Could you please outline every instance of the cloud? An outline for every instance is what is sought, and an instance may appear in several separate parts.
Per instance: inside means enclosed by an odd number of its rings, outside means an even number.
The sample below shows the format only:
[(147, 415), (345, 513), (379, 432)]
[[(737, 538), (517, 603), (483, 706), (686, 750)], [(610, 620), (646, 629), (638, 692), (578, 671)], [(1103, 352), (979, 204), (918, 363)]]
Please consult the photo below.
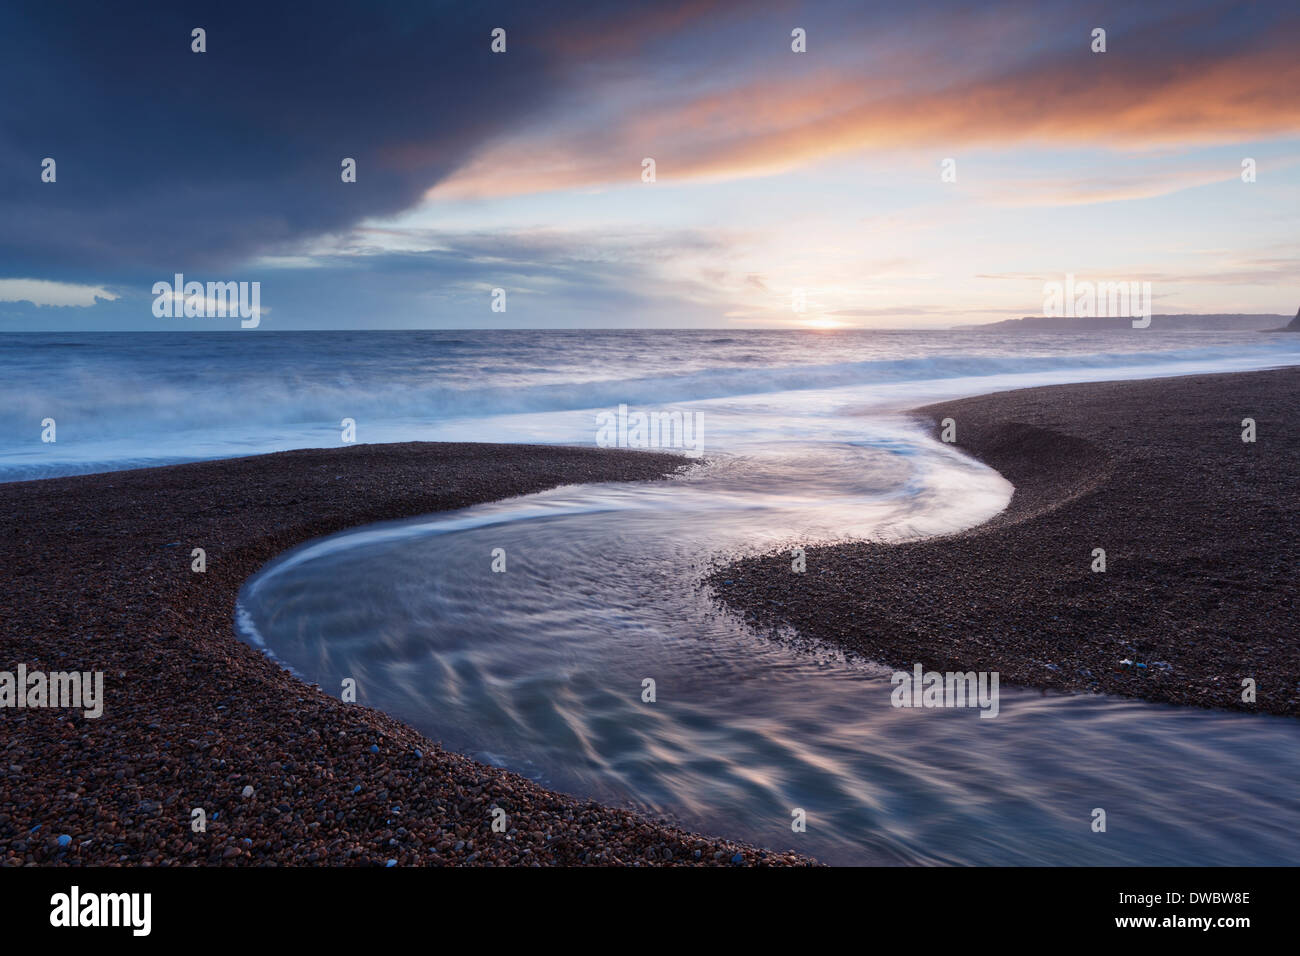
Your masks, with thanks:
[[(1125, 269), (1123, 275), (1117, 274), (1115, 269), (1078, 268), (1072, 271), (1078, 281), (1149, 281), (1154, 285), (1233, 286), (1284, 285), (1300, 272), (1300, 257), (1288, 256), (1248, 258), (1237, 255), (1215, 257), (1215, 266), (1200, 270), (1166, 271), (1138, 266)], [(977, 274), (974, 278), (1022, 282), (1060, 282), (1064, 276), (1033, 273), (1000, 273), (996, 274)]]
[(993, 183), (978, 191), (984, 199), (1004, 206), (1058, 206), (1081, 205), (1160, 197), (1191, 188), (1231, 181), (1240, 181), (1240, 168), (1226, 164), (1218, 168), (1168, 169), (1140, 174), (1118, 175), (1048, 180), (1018, 179)]
[(0, 279), (0, 302), (29, 302), (37, 306), (64, 306), (87, 307), (95, 305), (98, 300), (112, 301), (118, 299), (117, 295), (100, 286), (84, 285), (38, 279)]
[[(536, 41), (566, 22), (581, 31), (585, 5), (577, 0), (490, 8), (469, 4), (357, 4), (326, 0), (305, 6), (230, 0), (196, 11), (172, 3), (80, 4), (72, 16), (61, 4), (16, 0), (0, 7), (0, 88), (17, 94), (0, 97), (0, 268), (13, 274), (146, 280), (178, 271), (222, 270), (256, 255), (293, 255), (299, 243), (409, 208), (432, 185), (459, 167), (480, 145), (539, 111), (563, 90), (561, 51)], [(502, 23), (509, 24), (507, 53), (492, 54), (489, 32)], [(339, 176), (344, 157), (357, 160), (357, 182), (344, 184)], [(191, 52), (191, 29), (206, 28), (207, 53)], [(41, 161), (48, 156), (57, 162), (56, 182), (41, 182)], [(638, 28), (647, 36), (656, 28), (653, 16)], [(631, 2), (628, 8), (653, 10), (650, 3)]]
[[(626, 108), (614, 118), (604, 111), (591, 126), (579, 110), (548, 126), (535, 125), (493, 143), (429, 193), (432, 198), (474, 198), (634, 182), (642, 156), (655, 157), (660, 181), (700, 181), (768, 175), (855, 153), (992, 147), (1101, 148), (1145, 149), (1227, 144), (1300, 134), (1300, 62), (1294, 54), (1300, 35), (1300, 14), (1262, 3), (1246, 11), (1230, 5), (1209, 6), (1194, 17), (1178, 11), (1128, 32), (1112, 30), (1109, 53), (1091, 54), (1077, 24), (1044, 26), (1060, 45), (1027, 57), (1009, 42), (995, 64), (975, 63), (956, 75), (926, 51), (916, 50), (913, 62), (891, 62), (898, 74), (884, 76), (865, 56), (809, 71), (777, 70), (737, 72), (730, 86), (708, 90), (654, 86), (653, 100), (633, 99), (643, 82), (633, 79), (622, 92)], [(1067, 196), (1065, 202), (1089, 202), (1152, 194), (1153, 182), (1093, 189), (1098, 198)], [(950, 46), (962, 46), (961, 34), (950, 28), (945, 34)]]
[[(457, 328), (635, 326), (687, 324), (718, 317), (725, 297), (716, 286), (689, 275), (669, 275), (683, 249), (715, 249), (719, 239), (691, 231), (630, 232), (566, 230), (500, 230), (488, 232), (366, 227), (317, 251), (302, 265), (280, 267), (263, 275), (263, 296), (284, 304), (276, 311), (276, 327), (310, 327), (354, 323), (358, 317), (375, 317), (378, 327), (432, 326)], [(490, 311), (494, 288), (506, 290), (506, 312)]]
[[(46, 1), (12, 0), (0, 7), (0, 88), (24, 92), (0, 99), (0, 276), (38, 276), (108, 310), (106, 288), (132, 300), (112, 303), (125, 322), (141, 321), (132, 292), (179, 272), (219, 281), (262, 280), (284, 324), (479, 324), (484, 288), (510, 287), (508, 322), (672, 322), (681, 317), (772, 313), (802, 270), (823, 268), (825, 304), (852, 309), (864, 278), (912, 281), (912, 288), (872, 289), (871, 305), (895, 295), (912, 306), (878, 313), (922, 315), (919, 273), (940, 272), (931, 256), (906, 275), (872, 273), (848, 264), (864, 232), (816, 233), (795, 211), (771, 213), (762, 247), (765, 199), (793, 207), (802, 188), (816, 203), (823, 184), (845, 216), (873, 209), (872, 233), (922, 249), (952, 217), (946, 206), (895, 208), (890, 169), (904, 179), (919, 166), (903, 154), (940, 157), (989, 147), (1006, 168), (1032, 169), (1032, 182), (992, 181), (979, 196), (1003, 205), (1075, 205), (1162, 194), (1237, 175), (1175, 155), (1182, 147), (1294, 135), (1300, 128), (1300, 60), (1294, 56), (1300, 16), (1289, 3), (1120, 4), (936, 2), (864, 12), (858, 2), (631, 0), (599, 10), (584, 2), (473, 4), (392, 3), (366, 8), (331, 0), (300, 7), (232, 0), (196, 12), (160, 2), (82, 6), (73, 17)], [(455, 228), (395, 229), (394, 220), (418, 205), (421, 223), (439, 223), (443, 200), (638, 183), (644, 156), (656, 157), (660, 185), (737, 179), (779, 171), (799, 171), (770, 194), (748, 184), (733, 236), (675, 228), (709, 205), (677, 196), (640, 221), (637, 203), (546, 196), (509, 210), (468, 202), (454, 207)], [(1106, 152), (1105, 171), (1060, 175), (1037, 149)], [(1211, 283), (1260, 272), (1245, 262), (1207, 268)], [(1110, 53), (1091, 55), (1086, 42), (1094, 22), (1108, 25)], [(789, 51), (793, 24), (808, 27), (809, 53)], [(989, 256), (965, 271), (1034, 265)], [(508, 28), (508, 53), (490, 53), (490, 30)], [(47, 155), (58, 160), (57, 183), (40, 182), (40, 162)], [(358, 160), (358, 182), (339, 181), (342, 157)], [(190, 52), (190, 29), (206, 28), (208, 52)], [(803, 171), (839, 157), (822, 184)], [(519, 227), (581, 221), (586, 232)], [(637, 201), (659, 203), (655, 187), (645, 186)]]

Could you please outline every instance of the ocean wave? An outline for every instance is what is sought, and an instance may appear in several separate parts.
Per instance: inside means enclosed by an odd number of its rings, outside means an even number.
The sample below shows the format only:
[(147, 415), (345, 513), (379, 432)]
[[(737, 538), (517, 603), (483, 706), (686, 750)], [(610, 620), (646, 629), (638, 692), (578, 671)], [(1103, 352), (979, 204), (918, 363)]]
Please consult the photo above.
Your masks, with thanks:
[[(375, 358), (351, 365), (346, 354), (337, 356), (336, 367), (309, 375), (273, 367), (207, 369), (195, 363), (137, 365), (98, 361), (78, 366), (75, 373), (27, 364), (0, 387), (0, 442), (28, 444), (39, 432), (42, 419), (56, 418), (61, 438), (136, 437), (146, 443), (151, 434), (202, 429), (338, 424), (342, 419), (433, 422), (498, 415), (612, 407), (621, 404), (652, 406), (780, 392), (1115, 368), (1153, 367), (1232, 360), (1258, 365), (1277, 354), (1281, 365), (1296, 361), (1296, 355), (1263, 345), (1226, 353), (1220, 348), (1017, 356), (950, 354), (806, 365), (772, 364), (705, 367), (674, 374), (612, 376), (579, 381), (554, 381), (555, 374), (538, 375), (538, 366), (495, 363), (491, 368), (436, 370), (406, 367), (395, 372)], [(628, 373), (636, 364), (622, 357), (610, 371)]]

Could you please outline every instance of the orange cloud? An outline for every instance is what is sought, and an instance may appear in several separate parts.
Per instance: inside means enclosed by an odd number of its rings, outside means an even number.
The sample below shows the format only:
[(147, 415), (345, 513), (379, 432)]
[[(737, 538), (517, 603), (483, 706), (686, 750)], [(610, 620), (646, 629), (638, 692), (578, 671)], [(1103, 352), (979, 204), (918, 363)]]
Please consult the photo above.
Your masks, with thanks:
[[(1001, 180), (985, 184), (980, 196), (1003, 206), (1070, 206), (1159, 197), (1186, 189), (1226, 182), (1240, 182), (1241, 169), (1234, 162), (1224, 165), (1179, 169), (1160, 169), (1148, 168), (1139, 173), (1120, 173), (1107, 176), (1069, 179)], [(1264, 165), (1270, 171), (1300, 163), (1300, 155), (1272, 156)]]
[[(873, 94), (873, 90), (898, 84), (839, 71), (793, 78), (769, 76), (707, 96), (631, 105), (609, 126), (528, 132), (495, 144), (430, 192), (433, 198), (491, 196), (639, 182), (641, 157), (654, 156), (661, 181), (728, 179), (773, 173), (856, 152), (1013, 145), (1139, 149), (1174, 146), (1206, 146), (1300, 134), (1300, 63), (1290, 42), (1277, 42), (1266, 49), (1241, 50), (1196, 58), (1088, 52), (1042, 60), (1004, 75), (920, 93)], [(1133, 191), (1118, 183), (1115, 199)], [(1296, 30), (1280, 30), (1278, 37), (1295, 36)]]

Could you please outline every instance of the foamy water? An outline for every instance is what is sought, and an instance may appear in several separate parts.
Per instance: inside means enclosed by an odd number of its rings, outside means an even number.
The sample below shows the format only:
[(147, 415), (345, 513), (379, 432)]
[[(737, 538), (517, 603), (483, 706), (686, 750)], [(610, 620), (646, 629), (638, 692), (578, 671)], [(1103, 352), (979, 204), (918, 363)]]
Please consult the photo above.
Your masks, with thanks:
[[(14, 480), (341, 444), (343, 419), (356, 421), (356, 441), (447, 440), (595, 443), (591, 410), (786, 393), (847, 389), (851, 399), (906, 407), (931, 398), (1040, 383), (1267, 367), (1300, 363), (1300, 337), (1251, 333), (1166, 333), (1151, 329), (1129, 333), (1033, 335), (983, 332), (596, 331), (400, 332), (69, 333), (0, 335), (0, 480)], [(46, 418), (56, 422), (56, 442), (42, 442)]]

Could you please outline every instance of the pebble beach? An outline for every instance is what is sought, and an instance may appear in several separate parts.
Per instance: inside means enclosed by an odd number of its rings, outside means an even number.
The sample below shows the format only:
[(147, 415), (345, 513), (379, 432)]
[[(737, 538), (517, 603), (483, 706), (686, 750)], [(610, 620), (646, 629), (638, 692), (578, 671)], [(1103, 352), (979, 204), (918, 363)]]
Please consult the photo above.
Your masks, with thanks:
[[(104, 714), (92, 719), (71, 708), (7, 709), (0, 713), (0, 861), (5, 865), (636, 865), (807, 865), (807, 859), (702, 836), (622, 810), (551, 792), (517, 775), (448, 751), (392, 718), (303, 683), (235, 636), (232, 618), (239, 585), (265, 562), (298, 543), (348, 527), (469, 505), (577, 482), (658, 479), (679, 469), (682, 458), (661, 454), (510, 445), (414, 443), (315, 450), (0, 485), (0, 557), (7, 611), (0, 625), (8, 670), (104, 672)], [(206, 571), (192, 571), (192, 549), (205, 549)], [(494, 809), (506, 810), (506, 832), (491, 830)], [(196, 833), (194, 810), (202, 810), (206, 829)]]
[[(864, 658), (908, 670), (918, 662), (935, 671), (999, 671), (1002, 682), (1057, 691), (1113, 694), (1184, 705), (1300, 716), (1300, 668), (1295, 577), (1300, 550), (1300, 402), (1300, 368), (1024, 389), (927, 406), (915, 414), (938, 440), (946, 418), (955, 424), (955, 447), (995, 468), (1016, 487), (1009, 506), (989, 522), (955, 535), (897, 544), (858, 543), (808, 549), (805, 574), (793, 574), (788, 553), (744, 560), (713, 573), (710, 583), (721, 599), (764, 627), (786, 625)], [(1243, 441), (1246, 418), (1254, 422), (1254, 441)], [(1105, 570), (1096, 570), (1099, 550), (1104, 552)]]
[[(355, 526), (457, 508), (571, 483), (664, 479), (684, 466), (679, 456), (644, 452), (489, 444), (408, 443), (304, 451), (0, 485), (5, 531), (0, 550), (8, 612), (1, 623), (9, 670), (103, 672), (102, 716), (51, 707), (0, 711), (0, 860), (6, 865), (809, 865), (809, 858), (695, 834), (667, 822), (548, 790), (523, 777), (446, 750), (403, 723), (302, 681), (235, 636), (232, 619), (237, 591), (264, 563), (302, 542)], [(1300, 369), (1045, 387), (940, 403), (913, 413), (937, 438), (951, 419), (958, 449), (997, 469), (1015, 488), (1009, 507), (990, 521), (955, 535), (896, 544), (864, 543), (809, 548), (801, 575), (784, 552), (722, 566), (709, 580), (717, 596), (762, 629), (783, 625), (861, 657), (897, 667), (999, 672), (1003, 684), (1296, 716), (1300, 711), (1300, 651), (1295, 640), (1296, 505), (1300, 502), (1300, 430), (1293, 417)], [(205, 552), (205, 571), (193, 570), (194, 548)], [(1244, 419), (1254, 421), (1254, 441), (1242, 441)], [(500, 809), (507, 815), (504, 832), (490, 825)]]

